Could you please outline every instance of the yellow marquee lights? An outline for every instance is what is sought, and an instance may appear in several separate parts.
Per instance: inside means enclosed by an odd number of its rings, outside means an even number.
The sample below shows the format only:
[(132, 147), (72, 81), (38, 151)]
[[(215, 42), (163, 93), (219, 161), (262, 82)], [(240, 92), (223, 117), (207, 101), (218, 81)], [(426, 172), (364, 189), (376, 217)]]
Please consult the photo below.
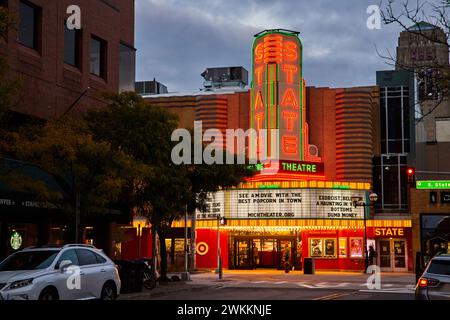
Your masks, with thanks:
[[(284, 229), (289, 228), (316, 229), (324, 230), (328, 229), (332, 230), (337, 229), (351, 229), (353, 228), (360, 229), (364, 228), (364, 220), (340, 220), (304, 219), (291, 219), (255, 220), (248, 219), (246, 220), (236, 220), (228, 219), (226, 226), (221, 226), (221, 229), (228, 229), (247, 228), (252, 229), (264, 227), (275, 228), (282, 228)], [(367, 220), (366, 223), (367, 227), (412, 227), (411, 220)], [(198, 220), (196, 223), (196, 229), (204, 229), (217, 228), (217, 220)], [(176, 227), (184, 227), (184, 221), (177, 221), (171, 226)]]
[(292, 232), (299, 231), (297, 232), (304, 231), (311, 231), (318, 230), (322, 231), (333, 230), (361, 230), (365, 228), (361, 227), (347, 227), (341, 226), (331, 227), (313, 226), (291, 227), (232, 227), (226, 226), (221, 228), (221, 230), (239, 231), (248, 232), (258, 232), (265, 233), (276, 232), (274, 233), (281, 232), (285, 232), (289, 231)]

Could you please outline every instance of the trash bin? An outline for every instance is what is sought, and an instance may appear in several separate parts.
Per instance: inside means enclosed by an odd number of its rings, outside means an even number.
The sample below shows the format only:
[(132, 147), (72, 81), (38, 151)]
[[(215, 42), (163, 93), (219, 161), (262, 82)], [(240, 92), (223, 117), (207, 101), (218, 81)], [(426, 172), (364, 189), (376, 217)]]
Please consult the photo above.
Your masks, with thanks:
[(128, 293), (141, 292), (143, 289), (143, 278), (144, 264), (143, 262), (139, 262), (124, 260), (119, 260), (114, 262), (119, 266), (119, 274), (121, 281), (121, 289), (120, 293)]
[(315, 263), (313, 258), (304, 258), (303, 268), (304, 272), (304, 274), (314, 274), (315, 272)]

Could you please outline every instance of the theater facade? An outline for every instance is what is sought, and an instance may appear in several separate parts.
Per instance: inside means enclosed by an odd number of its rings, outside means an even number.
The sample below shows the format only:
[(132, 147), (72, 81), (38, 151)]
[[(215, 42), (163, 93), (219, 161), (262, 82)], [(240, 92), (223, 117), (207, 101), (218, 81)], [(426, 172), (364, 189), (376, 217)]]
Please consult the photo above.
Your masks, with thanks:
[[(314, 257), (317, 270), (364, 270), (364, 244), (373, 245), (378, 253), (377, 263), (383, 271), (408, 271), (413, 269), (411, 234), (411, 219), (404, 215), (377, 215), (368, 198), (373, 188), (373, 157), (380, 154), (380, 95), (378, 86), (336, 88), (307, 86), (303, 76), (303, 48), (297, 32), (278, 30), (265, 30), (255, 36), (252, 51), (252, 74), (251, 89), (239, 87), (223, 87), (187, 93), (170, 93), (144, 97), (148, 103), (164, 108), (180, 116), (180, 126), (193, 128), (195, 121), (202, 121), (203, 130), (218, 129), (226, 136), (225, 129), (277, 129), (279, 133), (273, 138), (269, 133), (266, 140), (253, 139), (248, 144), (250, 152), (265, 150), (270, 160), (257, 162), (258, 174), (234, 189), (221, 191), (210, 195), (206, 212), (195, 213), (195, 267), (201, 269), (215, 269), (218, 265), (218, 242), (224, 268), (280, 268), (284, 251), (288, 248), (293, 264), (299, 267), (304, 258)], [(183, 246), (171, 253), (183, 256)], [(174, 223), (174, 227), (182, 228), (185, 224), (181, 221)], [(218, 216), (225, 218), (226, 224), (218, 224)], [(368, 206), (354, 206), (355, 199)], [(172, 241), (183, 243), (182, 237)]]
[(258, 174), (236, 188), (210, 194), (206, 211), (196, 213), (196, 268), (212, 268), (218, 267), (218, 254), (222, 259), (224, 269), (281, 268), (287, 250), (294, 268), (300, 269), (304, 258), (314, 258), (316, 270), (341, 270), (364, 271), (364, 247), (373, 245), (378, 253), (377, 264), (382, 266), (384, 271), (407, 271), (412, 269), (411, 232), (411, 221), (386, 217), (379, 219), (375, 216), (369, 198), (372, 188), (372, 158), (377, 148), (378, 89), (374, 87), (360, 87), (344, 89), (314, 88), (307, 90), (302, 74), (302, 60), (303, 48), (297, 32), (277, 29), (264, 31), (256, 35), (253, 46), (253, 75), (248, 114), (248, 127), (259, 131), (263, 129), (278, 129), (276, 136), (268, 134), (264, 139), (260, 137), (249, 142), (249, 149), (258, 153), (265, 151), (265, 160), (256, 163)]

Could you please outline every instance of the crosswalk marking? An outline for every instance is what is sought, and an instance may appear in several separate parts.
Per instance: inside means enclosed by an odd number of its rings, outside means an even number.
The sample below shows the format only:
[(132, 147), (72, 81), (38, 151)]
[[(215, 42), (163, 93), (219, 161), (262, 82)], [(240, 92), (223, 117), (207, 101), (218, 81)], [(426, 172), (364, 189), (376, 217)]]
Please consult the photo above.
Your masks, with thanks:
[(316, 287), (306, 284), (302, 282), (296, 284), (299, 286), (309, 288), (316, 288)]
[(391, 293), (408, 294), (413, 294), (414, 292), (415, 291), (407, 290), (403, 289), (403, 291), (400, 287), (400, 289), (386, 290), (359, 290), (360, 292), (375, 293)]
[(346, 282), (342, 283), (340, 283), (335, 287), (344, 287), (350, 285), (350, 283)]
[(329, 283), (327, 282), (322, 282), (320, 283), (319, 283), (315, 286), (325, 286)]

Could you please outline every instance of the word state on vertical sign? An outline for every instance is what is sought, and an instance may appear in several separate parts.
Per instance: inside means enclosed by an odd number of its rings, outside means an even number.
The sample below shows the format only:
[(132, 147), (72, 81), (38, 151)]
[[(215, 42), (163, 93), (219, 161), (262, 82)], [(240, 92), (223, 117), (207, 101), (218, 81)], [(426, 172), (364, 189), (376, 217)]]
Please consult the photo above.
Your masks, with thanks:
[[(257, 39), (254, 45), (253, 60), (254, 66), (252, 100), (253, 126), (256, 130), (265, 129), (279, 129), (279, 136), (276, 144), (272, 144), (270, 135), (263, 143), (267, 144), (268, 156), (273, 158), (276, 153), (280, 158), (288, 160), (303, 160), (304, 156), (303, 145), (304, 109), (303, 94), (303, 80), (301, 74), (301, 43), (297, 36), (288, 34), (275, 32), (267, 34)], [(261, 150), (260, 141), (257, 141), (257, 151)], [(272, 150), (274, 145), (277, 150)]]

